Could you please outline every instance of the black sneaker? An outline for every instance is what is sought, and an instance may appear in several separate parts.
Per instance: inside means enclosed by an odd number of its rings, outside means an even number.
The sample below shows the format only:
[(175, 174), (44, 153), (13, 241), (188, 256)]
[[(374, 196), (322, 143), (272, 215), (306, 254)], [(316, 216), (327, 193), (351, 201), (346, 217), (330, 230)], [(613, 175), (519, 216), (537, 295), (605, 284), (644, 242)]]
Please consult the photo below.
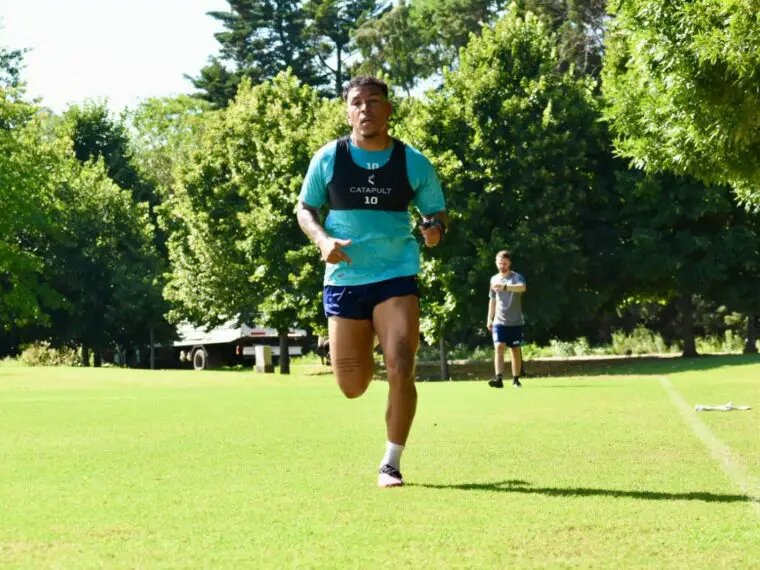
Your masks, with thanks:
[(396, 469), (390, 465), (386, 464), (381, 467), (379, 471), (378, 486), (382, 488), (386, 488), (402, 486), (404, 485), (403, 478), (399, 470)]
[(519, 379), (513, 379), (513, 381), (512, 383), (514, 388), (522, 388), (522, 384), (520, 383)]
[(495, 378), (491, 380), (489, 380), (488, 384), (490, 387), (497, 388), (503, 388), (503, 382), (501, 378)]

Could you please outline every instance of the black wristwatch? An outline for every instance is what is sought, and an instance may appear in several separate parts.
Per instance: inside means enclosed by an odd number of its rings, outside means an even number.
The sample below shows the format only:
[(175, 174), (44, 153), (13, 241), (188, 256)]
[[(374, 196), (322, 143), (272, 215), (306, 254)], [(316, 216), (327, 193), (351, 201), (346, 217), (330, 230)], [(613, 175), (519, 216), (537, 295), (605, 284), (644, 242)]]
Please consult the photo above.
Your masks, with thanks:
[(431, 227), (435, 227), (439, 228), (440, 232), (440, 236), (441, 242), (444, 238), (447, 230), (445, 224), (438, 218), (434, 218), (432, 219), (423, 221), (422, 226), (424, 229), (428, 229)]

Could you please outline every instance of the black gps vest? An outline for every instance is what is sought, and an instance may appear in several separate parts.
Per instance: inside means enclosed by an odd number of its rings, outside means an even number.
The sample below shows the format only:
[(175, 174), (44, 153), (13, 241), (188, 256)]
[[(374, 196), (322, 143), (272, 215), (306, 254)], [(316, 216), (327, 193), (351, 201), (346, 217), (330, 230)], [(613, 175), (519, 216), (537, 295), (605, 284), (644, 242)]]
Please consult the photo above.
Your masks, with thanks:
[(408, 179), (406, 161), (405, 144), (393, 138), (393, 148), (390, 158), (386, 164), (376, 169), (367, 169), (354, 164), (350, 154), (348, 136), (337, 140), (335, 160), (332, 179), (328, 184), (328, 205), (331, 210), (341, 210), (364, 209), (383, 211), (406, 211), (413, 197), (414, 193)]

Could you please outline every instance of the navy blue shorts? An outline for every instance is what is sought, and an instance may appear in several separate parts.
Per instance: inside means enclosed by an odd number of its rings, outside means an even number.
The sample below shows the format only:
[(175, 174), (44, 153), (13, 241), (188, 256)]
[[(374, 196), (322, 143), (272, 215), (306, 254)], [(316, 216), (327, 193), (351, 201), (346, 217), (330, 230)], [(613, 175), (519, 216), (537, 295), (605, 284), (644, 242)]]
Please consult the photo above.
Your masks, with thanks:
[(323, 293), (323, 307), (327, 317), (335, 316), (349, 319), (362, 320), (372, 320), (374, 308), (379, 304), (393, 297), (401, 297), (411, 295), (420, 297), (416, 276), (407, 276), (364, 285), (346, 286), (325, 285)]
[(515, 326), (493, 325), (493, 329), (492, 334), (494, 343), (503, 343), (510, 347), (521, 347), (524, 343), (523, 326)]

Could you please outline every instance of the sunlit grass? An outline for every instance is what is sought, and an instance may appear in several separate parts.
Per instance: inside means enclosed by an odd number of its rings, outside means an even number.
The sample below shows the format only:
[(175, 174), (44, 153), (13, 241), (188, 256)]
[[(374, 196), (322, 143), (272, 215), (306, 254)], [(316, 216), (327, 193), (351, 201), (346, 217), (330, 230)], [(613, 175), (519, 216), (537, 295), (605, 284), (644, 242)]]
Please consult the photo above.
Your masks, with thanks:
[(760, 557), (760, 514), (679, 414), (658, 380), (665, 373), (687, 402), (753, 404), (753, 411), (698, 416), (757, 479), (760, 475), (757, 450), (760, 360), (728, 357), (694, 365), (684, 361), (625, 369), (615, 375), (527, 379), (523, 390), (491, 390), (482, 382), (419, 383), (420, 409), (402, 465), (408, 487), (382, 491), (375, 487), (376, 468), (383, 451), (386, 384), (377, 381), (360, 400), (342, 399), (330, 374), (313, 374), (314, 362), (289, 377), (236, 372), (133, 371), (114, 369), (0, 367), (0, 511), (0, 567), (5, 568), (398, 568), (638, 567), (755, 568)]

